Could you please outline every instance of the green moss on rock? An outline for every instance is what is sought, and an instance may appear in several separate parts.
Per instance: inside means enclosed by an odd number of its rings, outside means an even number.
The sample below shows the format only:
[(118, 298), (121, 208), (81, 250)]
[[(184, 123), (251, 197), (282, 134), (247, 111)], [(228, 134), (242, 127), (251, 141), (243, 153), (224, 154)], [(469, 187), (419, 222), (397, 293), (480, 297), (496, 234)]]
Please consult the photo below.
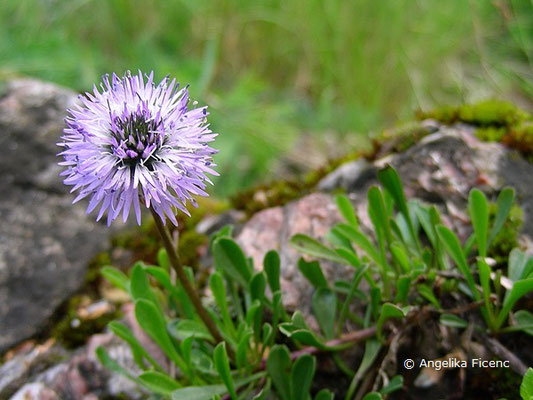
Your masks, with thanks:
[(490, 127), (481, 127), (476, 130), (476, 137), (481, 140), (487, 142), (501, 142), (507, 132), (507, 128), (488, 126)]
[(426, 119), (431, 118), (445, 124), (451, 124), (459, 122), (467, 123), (477, 127), (476, 136), (481, 140), (499, 142), (504, 144), (509, 147), (517, 150), (530, 161), (533, 161), (533, 115), (521, 109), (506, 101), (492, 100), (487, 100), (471, 105), (462, 105), (455, 107), (443, 107), (427, 112), (421, 111), (416, 114), (419, 119)]
[(504, 101), (491, 99), (473, 104), (466, 104), (455, 107), (447, 106), (428, 111), (419, 111), (416, 116), (420, 119), (434, 119), (445, 124), (451, 124), (459, 122), (467, 123), (479, 127), (510, 127), (515, 125), (524, 120), (531, 119), (531, 115), (515, 106), (511, 103)]

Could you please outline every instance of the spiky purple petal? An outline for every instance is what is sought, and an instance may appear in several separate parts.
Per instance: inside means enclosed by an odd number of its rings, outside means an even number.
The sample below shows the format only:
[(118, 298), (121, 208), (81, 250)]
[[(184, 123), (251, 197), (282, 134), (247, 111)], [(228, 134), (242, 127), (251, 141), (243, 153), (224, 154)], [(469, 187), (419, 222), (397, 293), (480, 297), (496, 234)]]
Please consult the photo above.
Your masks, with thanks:
[(108, 225), (122, 214), (122, 219), (126, 221), (132, 208), (139, 224), (141, 220), (141, 204), (154, 209), (163, 219), (167, 217), (176, 225), (175, 208), (187, 213), (186, 202), (196, 205), (193, 195), (207, 196), (205, 183), (212, 183), (205, 174), (218, 175), (211, 167), (215, 166), (211, 157), (218, 151), (207, 145), (217, 136), (209, 128), (206, 120), (207, 112), (206, 107), (188, 109), (189, 95), (187, 87), (179, 89), (175, 79), (169, 82), (168, 76), (155, 86), (152, 72), (145, 79), (140, 71), (136, 76), (128, 72), (120, 79), (116, 74), (104, 76), (99, 89), (94, 85), (93, 92), (80, 96), (81, 104), (69, 109), (62, 143), (57, 144), (64, 149), (59, 155), (65, 160), (58, 164), (67, 168), (61, 174), (65, 184), (73, 186), (72, 191), (80, 190), (74, 202), (89, 196), (87, 214), (98, 208), (97, 221), (106, 213)]

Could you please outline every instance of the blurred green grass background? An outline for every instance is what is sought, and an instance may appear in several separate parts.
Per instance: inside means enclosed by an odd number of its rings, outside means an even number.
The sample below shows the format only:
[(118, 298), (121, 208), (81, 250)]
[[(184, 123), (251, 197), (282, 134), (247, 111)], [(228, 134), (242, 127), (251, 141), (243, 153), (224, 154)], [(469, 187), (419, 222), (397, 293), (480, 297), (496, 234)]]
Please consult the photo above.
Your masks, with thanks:
[(363, 146), (368, 143), (368, 134), (410, 117), (415, 109), (473, 101), (489, 97), (507, 98), (531, 109), (533, 91), (533, 2), (529, 0), (281, 0), (180, 0), (0, 0), (0, 81), (22, 76), (33, 76), (61, 84), (79, 91), (88, 90), (104, 73), (131, 70), (155, 71), (159, 78), (171, 73), (183, 84), (190, 83), (193, 98), (210, 106), (212, 128), (221, 133), (215, 147), (222, 149), (216, 159), (221, 175), (213, 189), (220, 197), (228, 196), (261, 180), (273, 178), (313, 166), (323, 157), (344, 155), (352, 146)]

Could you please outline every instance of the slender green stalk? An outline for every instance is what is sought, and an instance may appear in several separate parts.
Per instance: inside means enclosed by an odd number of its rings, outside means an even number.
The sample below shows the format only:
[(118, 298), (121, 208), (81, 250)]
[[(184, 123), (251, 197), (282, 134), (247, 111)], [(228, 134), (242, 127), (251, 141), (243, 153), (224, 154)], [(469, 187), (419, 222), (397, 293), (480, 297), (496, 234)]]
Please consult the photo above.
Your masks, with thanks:
[(171, 265), (176, 272), (177, 276), (180, 281), (196, 311), (217, 343), (223, 342), (224, 340), (212, 318), (202, 304), (200, 299), (195, 289), (188, 278), (180, 259), (176, 248), (172, 241), (170, 233), (158, 214), (151, 208), (150, 209), (152, 214), (158, 231), (162, 239), (165, 248), (168, 254), (169, 260)]

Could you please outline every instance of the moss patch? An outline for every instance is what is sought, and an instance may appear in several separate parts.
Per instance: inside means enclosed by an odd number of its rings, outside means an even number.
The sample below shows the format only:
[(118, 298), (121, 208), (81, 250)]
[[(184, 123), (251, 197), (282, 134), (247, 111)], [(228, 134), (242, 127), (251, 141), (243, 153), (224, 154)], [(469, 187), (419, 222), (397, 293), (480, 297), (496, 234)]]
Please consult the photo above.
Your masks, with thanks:
[(531, 116), (526, 112), (518, 108), (509, 102), (497, 100), (487, 100), (473, 104), (466, 104), (455, 107), (447, 106), (428, 111), (420, 111), (416, 114), (418, 119), (434, 119), (448, 125), (460, 122), (466, 123), (480, 127), (508, 127), (513, 126), (524, 120), (531, 119)]
[(434, 119), (445, 124), (451, 124), (461, 122), (470, 124), (478, 128), (476, 132), (476, 136), (483, 141), (491, 141), (503, 143), (509, 147), (517, 150), (531, 162), (533, 159), (533, 115), (519, 108), (508, 102), (496, 100), (487, 100), (471, 105), (463, 105), (455, 107), (442, 107), (428, 112), (420, 111), (416, 114), (419, 119)]

